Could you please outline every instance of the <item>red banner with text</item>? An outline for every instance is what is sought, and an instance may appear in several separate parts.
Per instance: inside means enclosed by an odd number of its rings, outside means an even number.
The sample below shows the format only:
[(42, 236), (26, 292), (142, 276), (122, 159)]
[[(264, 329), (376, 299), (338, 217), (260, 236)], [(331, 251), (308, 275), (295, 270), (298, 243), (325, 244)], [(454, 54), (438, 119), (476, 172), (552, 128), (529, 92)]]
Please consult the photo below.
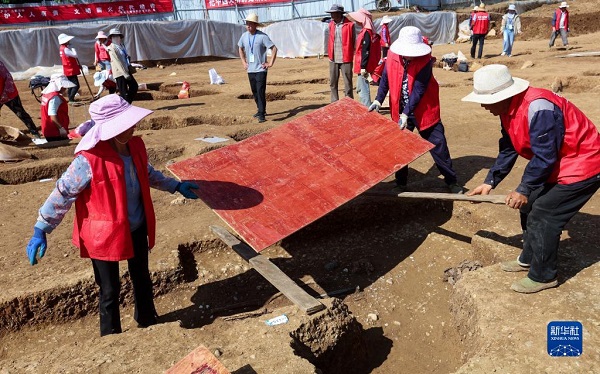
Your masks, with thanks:
[(173, 5), (172, 0), (149, 0), (145, 1), (118, 1), (101, 3), (81, 4), (70, 4), (55, 6), (32, 6), (16, 8), (0, 8), (0, 24), (30, 23), (35, 22), (60, 21), (83, 20), (114, 17), (143, 15), (157, 13), (173, 12)]
[(209, 9), (225, 8), (239, 6), (256, 6), (264, 4), (277, 3), (289, 3), (291, 0), (205, 0), (206, 8)]

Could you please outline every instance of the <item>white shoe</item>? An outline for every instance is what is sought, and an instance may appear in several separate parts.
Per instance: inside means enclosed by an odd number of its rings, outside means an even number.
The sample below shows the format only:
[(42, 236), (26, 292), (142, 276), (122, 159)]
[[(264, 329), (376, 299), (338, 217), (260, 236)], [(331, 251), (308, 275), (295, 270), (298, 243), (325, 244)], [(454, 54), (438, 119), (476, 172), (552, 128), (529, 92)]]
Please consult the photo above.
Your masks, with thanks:
[(507, 53), (503, 52), (502, 51), (501, 56), (505, 56), (506, 54)]

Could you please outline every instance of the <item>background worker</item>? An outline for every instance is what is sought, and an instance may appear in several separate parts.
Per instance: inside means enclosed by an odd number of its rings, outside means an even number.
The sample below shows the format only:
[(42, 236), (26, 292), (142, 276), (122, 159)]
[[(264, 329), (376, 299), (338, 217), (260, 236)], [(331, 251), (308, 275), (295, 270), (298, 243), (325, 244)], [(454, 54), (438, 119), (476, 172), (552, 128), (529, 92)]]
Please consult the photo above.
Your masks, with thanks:
[[(370, 87), (368, 79), (370, 74), (374, 71), (381, 56), (376, 56), (375, 65), (369, 66), (374, 30), (371, 13), (361, 7), (358, 11), (349, 13), (348, 14), (355, 22), (359, 24), (362, 28), (356, 39), (353, 71), (357, 76), (357, 91), (361, 103), (367, 107), (371, 106)], [(378, 49), (380, 52), (380, 45)]]
[(72, 241), (80, 250), (81, 257), (91, 259), (95, 280), (100, 289), (99, 296), (100, 336), (122, 332), (119, 309), (120, 293), (119, 261), (127, 260), (129, 273), (133, 287), (135, 309), (134, 318), (140, 327), (146, 327), (157, 323), (157, 315), (153, 299), (152, 283), (148, 266), (148, 251), (154, 246), (156, 221), (150, 191), (150, 187), (173, 193), (178, 191), (187, 198), (194, 199), (198, 198), (191, 190), (199, 187), (191, 182), (182, 182), (166, 177), (149, 164), (145, 145), (141, 138), (133, 136), (135, 125), (153, 111), (129, 105), (122, 97), (113, 94), (104, 97), (90, 104), (89, 112), (94, 125), (83, 137), (75, 150), (75, 158), (59, 180), (39, 212), (33, 235), (27, 246), (27, 255), (32, 266), (45, 254), (47, 247), (46, 235), (52, 232), (61, 222), (71, 206), (75, 203), (75, 220)]
[(353, 98), (353, 87), (352, 80), (353, 68), (352, 64), (354, 51), (355, 35), (354, 23), (343, 16), (344, 11), (344, 7), (340, 5), (334, 4), (326, 13), (330, 13), (332, 19), (329, 23), (328, 55), (329, 59), (329, 70), (331, 95), (331, 102), (339, 101), (338, 88), (338, 83), (341, 71), (344, 83), (344, 93), (346, 97)]
[(516, 9), (515, 4), (510, 4), (506, 13), (502, 16), (501, 31), (503, 34), (503, 51), (500, 55), (511, 57), (512, 55), (512, 50), (514, 43), (515, 36), (521, 33), (521, 25), (520, 16), (516, 13)]
[[(260, 123), (266, 122), (266, 86), (268, 69), (273, 66), (277, 55), (277, 48), (271, 40), (268, 35), (256, 28), (263, 25), (259, 23), (258, 15), (254, 14), (249, 14), (246, 19), (246, 27), (247, 31), (243, 33), (238, 42), (238, 52), (244, 68), (247, 72), (253, 97), (257, 106), (257, 112), (253, 116)], [(267, 50), (271, 49), (271, 58), (269, 62), (267, 59)]]
[(563, 228), (594, 194), (600, 187), (600, 134), (594, 124), (572, 103), (548, 90), (529, 86), (529, 82), (512, 76), (506, 66), (494, 64), (485, 66), (474, 73), (473, 92), (461, 100), (478, 103), (495, 116), (500, 117), (502, 138), (499, 143), (499, 153), (484, 182), (467, 195), (487, 195), (508, 175), (519, 156), (528, 159), (520, 184), (506, 196), (505, 202), (509, 207), (520, 210), (523, 233), (523, 250), (517, 260), (503, 263), (501, 268), (506, 271), (528, 271), (528, 276), (512, 284), (511, 289), (521, 293), (532, 293), (557, 286), (557, 260), (560, 238)]
[(552, 32), (549, 43), (549, 47), (552, 48), (557, 37), (560, 33), (563, 44), (566, 49), (569, 49), (568, 41), (567, 37), (570, 30), (569, 27), (569, 13), (567, 8), (569, 7), (566, 2), (561, 2), (559, 8), (555, 10), (553, 14), (552, 21)]
[(110, 43), (106, 48), (109, 54), (111, 62), (111, 67), (112, 75), (116, 82), (120, 96), (124, 98), (128, 103), (132, 103), (138, 90), (138, 84), (133, 75), (134, 70), (130, 65), (130, 58), (124, 44), (124, 36), (120, 30), (116, 28), (112, 28), (109, 32), (108, 36)]
[(107, 35), (103, 31), (99, 31), (96, 37), (96, 42), (94, 43), (95, 57), (94, 64), (97, 68), (96, 71), (107, 70), (111, 70), (110, 57), (107, 48), (111, 43), (108, 39)]
[(40, 138), (40, 134), (30, 115), (26, 111), (23, 106), (16, 86), (12, 76), (2, 61), (0, 61), (0, 110), (4, 104), (23, 122), (31, 134), (37, 138)]
[(74, 84), (68, 89), (68, 98), (69, 102), (74, 102), (76, 101), (75, 97), (80, 87), (78, 79), (78, 76), (81, 72), (80, 64), (76, 50), (70, 46), (70, 42), (74, 37), (63, 33), (58, 36), (58, 41), (60, 45), (60, 55), (63, 68), (63, 72), (67, 79)]
[(470, 24), (472, 32), (472, 44), (470, 52), (471, 58), (475, 58), (475, 54), (477, 49), (477, 44), (479, 44), (479, 48), (477, 54), (477, 58), (481, 60), (482, 56), (485, 38), (489, 31), (491, 18), (489, 14), (485, 10), (485, 4), (481, 3), (478, 7), (475, 8)]
[[(380, 81), (376, 98), (368, 111), (379, 110), (389, 90), (390, 115), (403, 131), (406, 127), (412, 132), (416, 127), (420, 136), (435, 146), (430, 152), (438, 169), (443, 176), (448, 189), (452, 193), (463, 193), (463, 189), (457, 182), (457, 176), (454, 170), (445, 135), (444, 127), (441, 121), (439, 91), (439, 86), (433, 74), (433, 66), (434, 60), (431, 55), (431, 47), (424, 41), (420, 30), (412, 25), (401, 28), (398, 39), (390, 47), (383, 75)], [(396, 191), (401, 192), (406, 188), (408, 176), (408, 166), (396, 172)]]
[(64, 96), (68, 90), (74, 87), (74, 83), (70, 81), (67, 77), (62, 74), (53, 74), (47, 87), (42, 92), (40, 112), (42, 132), (47, 141), (55, 141), (67, 139), (68, 135), (70, 120), (68, 110), (68, 103)]
[(381, 28), (379, 33), (380, 37), (380, 41), (382, 53), (382, 57), (384, 60), (387, 56), (387, 53), (391, 44), (391, 37), (388, 24), (392, 21), (391, 17), (384, 15), (381, 20)]

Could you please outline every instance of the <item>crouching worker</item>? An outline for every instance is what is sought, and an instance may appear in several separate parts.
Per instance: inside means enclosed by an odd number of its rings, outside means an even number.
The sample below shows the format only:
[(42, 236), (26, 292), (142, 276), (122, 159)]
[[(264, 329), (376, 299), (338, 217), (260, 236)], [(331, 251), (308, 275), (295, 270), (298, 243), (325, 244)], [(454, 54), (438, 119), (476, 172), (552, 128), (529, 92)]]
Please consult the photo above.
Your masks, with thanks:
[(39, 211), (38, 219), (34, 227), (34, 234), (26, 247), (30, 263), (34, 266), (47, 250), (46, 234), (50, 233), (58, 226), (73, 203), (75, 203), (75, 220), (72, 241), (80, 250), (81, 257), (91, 259), (96, 283), (100, 289), (99, 294), (100, 336), (122, 332), (119, 305), (120, 286), (119, 261), (127, 260), (133, 288), (135, 307), (134, 318), (140, 327), (146, 327), (157, 323), (157, 313), (155, 309), (148, 260), (149, 251), (155, 244), (155, 217), (150, 192), (150, 187), (173, 193), (178, 190), (185, 198), (197, 199), (191, 189), (197, 189), (198, 185), (188, 182), (181, 182), (163, 175), (149, 164), (145, 145), (141, 138), (133, 136), (135, 125), (153, 111), (131, 105), (116, 94), (106, 96), (91, 104), (89, 110), (91, 117), (95, 124), (83, 137), (75, 150), (76, 157), (56, 184), (55, 188)]
[(557, 286), (557, 257), (561, 233), (564, 227), (600, 187), (600, 134), (594, 124), (574, 105), (564, 98), (546, 89), (530, 87), (528, 81), (512, 77), (506, 65), (486, 65), (474, 73), (472, 93), (461, 100), (478, 103), (495, 116), (500, 117), (502, 137), (499, 142), (499, 153), (484, 182), (467, 195), (486, 195), (509, 174), (519, 155), (529, 160), (519, 184), (515, 190), (506, 196), (505, 202), (509, 207), (520, 210), (523, 233), (523, 250), (517, 260), (502, 263), (502, 270), (511, 272), (528, 271), (528, 276), (512, 284), (512, 290), (522, 293), (532, 293)]
[(62, 74), (53, 74), (47, 87), (42, 91), (41, 108), (40, 114), (41, 120), (42, 133), (48, 141), (55, 141), (67, 139), (70, 120), (69, 119), (69, 112), (68, 103), (64, 96), (69, 88), (75, 87), (75, 84), (68, 80), (66, 76)]

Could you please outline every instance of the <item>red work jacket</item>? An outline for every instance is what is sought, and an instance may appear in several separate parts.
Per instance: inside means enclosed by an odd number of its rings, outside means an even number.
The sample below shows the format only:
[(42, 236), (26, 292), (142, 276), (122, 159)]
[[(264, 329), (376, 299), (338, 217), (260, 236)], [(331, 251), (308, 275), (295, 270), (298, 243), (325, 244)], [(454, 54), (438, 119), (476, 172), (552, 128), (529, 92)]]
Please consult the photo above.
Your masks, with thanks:
[(489, 29), (489, 15), (487, 12), (483, 11), (479, 11), (475, 13), (474, 14), (473, 19), (473, 23), (472, 28), (473, 34), (487, 34)]
[[(133, 246), (128, 217), (126, 183), (124, 163), (117, 152), (112, 148), (108, 142), (101, 141), (94, 148), (80, 153), (88, 160), (91, 167), (92, 178), (88, 187), (82, 191), (75, 202), (76, 212), (72, 240), (73, 244), (79, 248), (81, 257), (109, 261), (119, 261), (134, 258)], [(151, 198), (148, 171), (148, 157), (144, 143), (140, 137), (134, 137), (127, 142), (140, 185), (142, 199), (148, 232), (149, 249), (153, 248), (155, 241), (155, 216)]]
[(60, 96), (61, 103), (58, 109), (57, 116), (60, 123), (64, 129), (68, 132), (70, 122), (68, 112), (68, 105), (66, 99), (58, 92), (52, 92), (47, 94), (42, 95), (40, 113), (42, 133), (46, 138), (51, 137), (60, 137), (60, 133), (59, 130), (48, 114), (48, 104), (51, 99), (56, 96)]
[[(343, 18), (342, 35), (342, 52), (343, 63), (347, 63), (352, 62), (352, 60), (354, 49), (354, 24), (345, 17)], [(334, 44), (336, 25), (334, 21), (330, 21), (329, 24), (329, 33), (328, 50), (328, 54), (330, 61), (333, 61), (334, 55)]]
[(600, 134), (594, 124), (575, 106), (566, 99), (548, 90), (530, 87), (525, 92), (514, 97), (507, 115), (501, 115), (502, 126), (508, 134), (517, 153), (526, 159), (530, 159), (534, 156), (531, 147), (529, 132), (528, 110), (531, 102), (537, 99), (545, 99), (557, 105), (563, 113), (565, 132), (562, 146), (559, 151), (558, 160), (552, 173), (548, 179), (547, 183), (571, 184), (590, 178), (600, 172)]
[(60, 45), (60, 55), (63, 67), (64, 75), (68, 77), (78, 75), (81, 73), (78, 62), (76, 58), (67, 56), (64, 52), (64, 48), (68, 48), (64, 45)]
[[(555, 10), (555, 17), (554, 15), (555, 21), (554, 26), (556, 30), (560, 30), (560, 20), (562, 13), (562, 12), (560, 8)], [(565, 10), (565, 18), (564, 27), (567, 31), (569, 28), (569, 14), (567, 10)]]
[[(440, 112), (439, 87), (438, 83), (432, 74), (424, 94), (420, 101), (416, 106), (413, 112), (415, 117), (417, 130), (421, 131), (433, 126), (441, 121)], [(389, 50), (387, 58), (386, 65), (389, 89), (390, 101), (390, 113), (394, 121), (398, 123), (400, 112), (400, 106), (402, 83), (404, 69), (402, 61), (402, 57), (394, 53)], [(420, 71), (430, 63), (431, 58), (431, 54), (415, 58), (408, 64), (408, 90), (410, 95), (414, 84), (414, 80)]]

